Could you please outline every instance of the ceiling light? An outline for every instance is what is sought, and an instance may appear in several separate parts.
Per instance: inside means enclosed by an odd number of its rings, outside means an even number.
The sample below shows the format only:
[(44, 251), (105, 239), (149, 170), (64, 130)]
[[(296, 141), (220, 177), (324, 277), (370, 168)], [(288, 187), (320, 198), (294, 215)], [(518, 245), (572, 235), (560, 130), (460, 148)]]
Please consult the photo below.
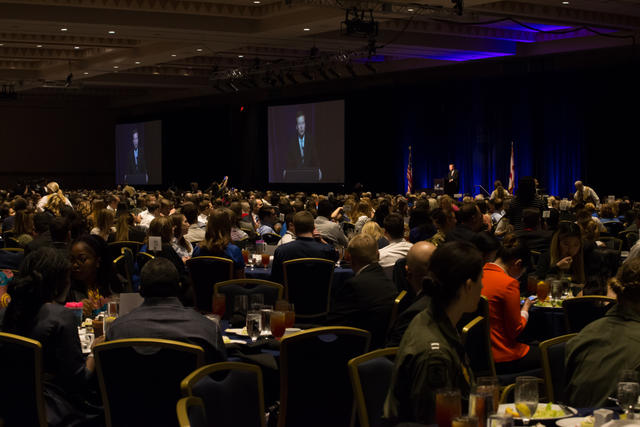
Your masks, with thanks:
[(156, 71), (155, 71), (151, 74), (157, 75), (160, 73)]
[(204, 50), (201, 48), (196, 49), (197, 52), (201, 52)]
[(112, 34), (112, 35), (116, 33), (114, 30), (110, 30), (109, 29), (108, 34)]
[(562, 4), (564, 5), (568, 5), (571, 3), (568, 1), (562, 1)]
[(77, 50), (81, 48), (78, 46), (74, 46), (74, 50), (75, 49)]
[(303, 31), (310, 31), (310, 28), (304, 28)]
[(238, 58), (242, 58), (245, 56), (243, 55), (238, 55)]
[(61, 31), (65, 32), (69, 30), (66, 28), (61, 28), (60, 31)]
[(42, 48), (44, 46), (40, 45), (35, 46), (38, 48)]
[(254, 0), (253, 3), (256, 4), (260, 4), (261, 3), (260, 0)]
[(140, 63), (141, 65), (141, 61), (135, 61), (135, 64), (139, 65)]
[(116, 65), (112, 67), (115, 69), (118, 69), (120, 67)]
[(408, 12), (412, 12), (415, 10), (412, 8), (408, 8), (407, 10)]
[(178, 55), (174, 54), (171, 54), (172, 57), (176, 57)]
[(85, 75), (86, 75), (90, 74), (87, 72), (82, 73)]

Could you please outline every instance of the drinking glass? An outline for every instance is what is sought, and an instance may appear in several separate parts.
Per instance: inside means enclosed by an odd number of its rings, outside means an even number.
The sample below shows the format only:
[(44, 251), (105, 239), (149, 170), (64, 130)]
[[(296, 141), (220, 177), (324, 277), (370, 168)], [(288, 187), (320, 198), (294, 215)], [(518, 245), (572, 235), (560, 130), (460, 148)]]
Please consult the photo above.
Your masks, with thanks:
[(450, 427), (453, 419), (461, 416), (461, 398), (460, 391), (456, 389), (441, 389), (436, 392), (436, 422), (439, 427)]
[(262, 318), (261, 327), (263, 333), (268, 335), (271, 331), (270, 326), (270, 322), (271, 314), (273, 311), (273, 306), (265, 305), (264, 305), (260, 311), (261, 313)]
[(262, 264), (265, 269), (268, 268), (270, 260), (270, 255), (267, 253), (263, 253), (261, 256), (261, 258)]
[(574, 283), (570, 283), (570, 288), (571, 292), (574, 297), (577, 297), (584, 287), (584, 284)]
[(248, 311), (246, 318), (246, 327), (248, 336), (250, 337), (252, 342), (255, 342), (260, 335), (262, 330), (261, 325), (261, 321), (262, 317), (260, 311)]
[(492, 394), (492, 402), (493, 410), (489, 413), (494, 415), (498, 411), (500, 396), (500, 384), (497, 377), (479, 377), (477, 380), (476, 392), (484, 394)]
[(289, 304), (289, 307), (287, 311), (285, 311), (285, 324), (286, 328), (293, 328), (295, 323), (295, 313), (294, 304)]
[(259, 310), (264, 303), (264, 294), (258, 293), (254, 294), (250, 294), (249, 297), (250, 307), (253, 311), (254, 310), (258, 309)]
[(285, 313), (281, 311), (272, 311), (270, 321), (270, 326), (272, 334), (276, 339), (280, 340), (284, 334), (285, 330)]
[(108, 302), (107, 305), (107, 314), (110, 318), (112, 316), (116, 318), (119, 314), (119, 299), (115, 299), (113, 300)]
[(631, 413), (633, 413), (633, 409), (638, 400), (638, 396), (640, 393), (640, 384), (638, 381), (638, 372), (631, 370), (623, 370), (620, 375), (617, 390), (617, 394), (619, 405), (624, 411), (627, 416)]
[(250, 271), (253, 271), (254, 269), (254, 258), (252, 254), (249, 254), (248, 257), (247, 262), (250, 268)]
[(562, 281), (560, 280), (555, 279), (551, 281), (551, 290), (552, 298), (554, 301), (558, 301), (561, 299), (563, 290)]
[(487, 418), (491, 413), (487, 412), (493, 410), (493, 394), (491, 393), (473, 392), (475, 393), (470, 393), (469, 398), (468, 412), (469, 416), (473, 416), (477, 418), (477, 423), (478, 427), (484, 427)]
[(226, 298), (225, 294), (217, 293), (219, 294), (214, 294), (213, 298), (212, 307), (212, 313), (218, 315), (222, 319), (226, 310)]
[(488, 427), (513, 427), (513, 419), (511, 415), (505, 414), (494, 414), (489, 417), (488, 422)]
[(105, 337), (106, 336), (111, 325), (116, 319), (118, 317), (116, 312), (115, 314), (111, 314), (105, 315), (104, 320), (103, 327)]
[(527, 407), (530, 413), (529, 417), (522, 417), (523, 423), (524, 425), (528, 425), (530, 420), (536, 412), (539, 400), (538, 391), (538, 378), (526, 376), (516, 377), (515, 394), (515, 399), (516, 409), (520, 412), (519, 408), (523, 405)]
[(527, 290), (529, 294), (535, 294), (537, 291), (537, 287), (538, 279), (537, 275), (533, 274), (529, 274), (527, 277)]
[(249, 251), (246, 249), (244, 249), (241, 251), (243, 259), (245, 264), (248, 264), (249, 258)]
[(248, 296), (246, 295), (235, 295), (234, 297), (234, 301), (233, 312), (236, 313), (243, 315), (243, 316), (246, 315), (248, 307)]
[(540, 280), (537, 285), (537, 294), (538, 300), (543, 303), (546, 299), (549, 293), (549, 282), (547, 281)]
[(278, 299), (275, 304), (274, 308), (278, 311), (284, 311), (288, 310), (289, 306), (289, 304), (287, 300), (283, 299)]

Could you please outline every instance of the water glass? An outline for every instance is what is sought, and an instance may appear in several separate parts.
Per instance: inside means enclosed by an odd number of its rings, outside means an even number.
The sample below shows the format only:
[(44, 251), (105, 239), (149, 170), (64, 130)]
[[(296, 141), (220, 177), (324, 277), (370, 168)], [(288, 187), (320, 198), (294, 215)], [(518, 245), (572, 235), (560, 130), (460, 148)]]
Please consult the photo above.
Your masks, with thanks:
[(271, 331), (270, 323), (271, 315), (272, 311), (273, 313), (273, 306), (270, 306), (266, 305), (264, 306), (263, 306), (261, 310), (260, 310), (262, 318), (261, 328), (263, 333), (269, 334)]
[(262, 321), (262, 316), (260, 311), (248, 311), (246, 318), (246, 327), (248, 336), (250, 337), (252, 342), (255, 342), (261, 334), (262, 329), (261, 325)]
[(436, 392), (436, 422), (439, 427), (451, 427), (453, 419), (461, 416), (461, 398), (460, 391), (456, 389), (441, 389)]
[(530, 420), (536, 412), (539, 400), (538, 387), (539, 379), (535, 377), (526, 376), (516, 377), (515, 394), (515, 401), (516, 407), (524, 405), (529, 409), (530, 415), (529, 417), (522, 417), (524, 425), (528, 425)]
[(451, 423), (451, 427), (478, 427), (479, 425), (478, 418), (474, 416), (460, 416), (462, 417), (457, 417), (453, 419)]
[(487, 423), (487, 427), (513, 427), (513, 419), (511, 415), (505, 414), (495, 414), (490, 416)]
[(552, 299), (556, 301), (558, 301), (562, 298), (563, 288), (562, 281), (557, 279), (555, 279), (551, 281), (551, 289)]
[(623, 370), (620, 375), (617, 387), (617, 394), (619, 405), (624, 411), (626, 414), (633, 413), (633, 409), (637, 402), (640, 391), (640, 384), (638, 381), (638, 372), (631, 370)]

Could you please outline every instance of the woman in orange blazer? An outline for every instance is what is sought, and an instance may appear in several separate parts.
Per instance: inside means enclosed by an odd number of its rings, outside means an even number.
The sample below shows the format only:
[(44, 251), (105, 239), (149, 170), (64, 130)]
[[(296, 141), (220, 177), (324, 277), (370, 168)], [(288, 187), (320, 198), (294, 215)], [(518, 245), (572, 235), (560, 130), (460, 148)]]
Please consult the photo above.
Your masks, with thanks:
[(517, 337), (524, 329), (528, 320), (531, 301), (526, 299), (524, 305), (520, 305), (520, 286), (517, 279), (523, 274), (530, 259), (530, 251), (523, 243), (513, 235), (507, 235), (503, 241), (503, 245), (499, 250), (495, 261), (485, 264), (483, 271), (483, 287), (482, 294), (488, 299), (489, 306), (491, 343), (497, 374), (507, 374), (540, 368), (540, 353), (537, 346), (531, 346), (517, 341)]

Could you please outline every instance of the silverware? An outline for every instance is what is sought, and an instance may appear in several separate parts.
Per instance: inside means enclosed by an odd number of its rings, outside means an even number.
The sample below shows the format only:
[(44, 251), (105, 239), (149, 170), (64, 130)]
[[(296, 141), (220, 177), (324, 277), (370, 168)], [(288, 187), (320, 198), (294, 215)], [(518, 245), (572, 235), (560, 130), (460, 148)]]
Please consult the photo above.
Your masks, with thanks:
[(574, 415), (574, 412), (567, 406), (563, 404), (559, 403), (558, 402), (558, 406), (565, 412), (565, 415)]

